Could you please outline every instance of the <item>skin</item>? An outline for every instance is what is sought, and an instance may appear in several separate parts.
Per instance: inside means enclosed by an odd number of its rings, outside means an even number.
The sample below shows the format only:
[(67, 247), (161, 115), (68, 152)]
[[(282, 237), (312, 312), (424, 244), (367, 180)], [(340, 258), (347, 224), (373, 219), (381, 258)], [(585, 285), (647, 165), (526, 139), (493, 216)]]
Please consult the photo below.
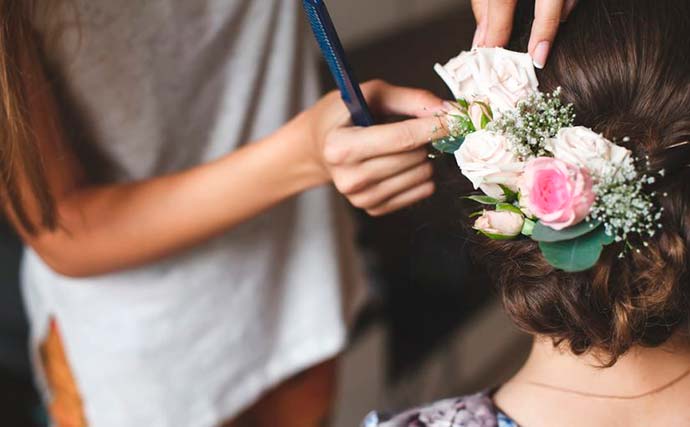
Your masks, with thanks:
[[(472, 0), (472, 7), (477, 23), (477, 28), (473, 45), (483, 47), (503, 47), (508, 43), (513, 27), (514, 15), (518, 0)], [(560, 22), (564, 21), (576, 5), (577, 0), (535, 0), (535, 17), (532, 28), (528, 51), (532, 55), (535, 65), (539, 68), (543, 68), (556, 35)]]
[[(201, 243), (255, 217), (288, 198), (314, 187), (331, 183), (355, 205), (375, 216), (384, 215), (410, 205), (431, 195), (434, 191), (431, 166), (424, 147), (434, 138), (445, 137), (446, 131), (435, 114), (443, 109), (443, 101), (426, 91), (392, 86), (382, 81), (369, 82), (363, 85), (363, 91), (374, 113), (379, 116), (405, 116), (413, 118), (396, 123), (363, 128), (351, 127), (349, 114), (337, 93), (330, 93), (270, 136), (243, 147), (215, 161), (172, 174), (139, 181), (119, 184), (93, 185), (86, 179), (80, 164), (65, 138), (58, 117), (56, 104), (35, 52), (28, 51), (21, 67), (28, 77), (27, 86), (30, 102), (30, 120), (44, 158), (51, 189), (56, 199), (60, 225), (56, 230), (43, 229), (34, 234), (27, 233), (18, 223), (11, 210), (7, 206), (8, 215), (26, 244), (30, 245), (48, 265), (61, 274), (74, 277), (92, 276), (145, 265)], [(39, 211), (27, 190), (23, 190), (27, 208), (34, 223), (38, 223)]]
[(519, 372), (495, 394), (494, 399), (497, 405), (522, 426), (533, 427), (557, 426), (562, 427), (636, 427), (657, 426), (680, 427), (690, 425), (690, 416), (687, 410), (690, 399), (690, 377), (686, 377), (671, 386), (653, 394), (628, 400), (605, 399), (574, 395), (532, 385), (528, 382), (536, 382), (594, 394), (613, 396), (638, 396), (666, 385), (683, 375), (690, 367), (690, 349), (687, 338), (677, 337), (663, 347), (655, 348), (634, 348), (610, 368), (600, 368), (599, 358), (594, 354), (576, 356), (561, 348), (555, 348), (549, 339), (536, 337), (530, 356)]

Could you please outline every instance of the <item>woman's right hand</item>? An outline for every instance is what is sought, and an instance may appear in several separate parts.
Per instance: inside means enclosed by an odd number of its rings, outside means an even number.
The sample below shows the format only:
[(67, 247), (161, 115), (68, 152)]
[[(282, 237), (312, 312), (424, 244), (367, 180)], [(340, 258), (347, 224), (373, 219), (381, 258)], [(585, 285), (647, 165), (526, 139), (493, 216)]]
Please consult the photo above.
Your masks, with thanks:
[(414, 118), (394, 123), (378, 125), (365, 128), (352, 126), (349, 113), (337, 92), (330, 93), (319, 101), (316, 105), (296, 118), (292, 124), (308, 131), (314, 161), (319, 164), (325, 182), (331, 180), (337, 188), (356, 207), (363, 209), (373, 216), (384, 215), (410, 205), (429, 196), (434, 192), (433, 169), (425, 147), (429, 142), (447, 135), (444, 123), (437, 115), (443, 110), (443, 100), (427, 91), (394, 86), (379, 80), (362, 84), (363, 93), (373, 113), (378, 117), (393, 116), (406, 116)]

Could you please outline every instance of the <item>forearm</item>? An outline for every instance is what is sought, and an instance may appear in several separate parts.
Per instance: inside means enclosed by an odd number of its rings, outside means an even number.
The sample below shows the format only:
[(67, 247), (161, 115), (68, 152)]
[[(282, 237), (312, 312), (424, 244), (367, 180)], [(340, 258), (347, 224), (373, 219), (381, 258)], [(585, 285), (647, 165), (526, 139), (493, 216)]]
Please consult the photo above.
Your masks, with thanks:
[(308, 159), (309, 153), (299, 139), (305, 137), (289, 127), (263, 140), (245, 147), (219, 160), (179, 173), (136, 183), (76, 189), (57, 200), (61, 227), (53, 232), (45, 232), (29, 239), (48, 264), (61, 273), (74, 276), (98, 275), (155, 261), (222, 233), (259, 214), (280, 202), (304, 190), (326, 182), (325, 174)]

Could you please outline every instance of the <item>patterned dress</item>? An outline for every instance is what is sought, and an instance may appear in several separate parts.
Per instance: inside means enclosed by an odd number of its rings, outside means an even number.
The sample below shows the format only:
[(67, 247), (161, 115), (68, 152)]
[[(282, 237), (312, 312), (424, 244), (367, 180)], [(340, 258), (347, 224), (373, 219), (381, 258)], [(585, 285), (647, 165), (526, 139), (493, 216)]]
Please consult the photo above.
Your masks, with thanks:
[(517, 423), (512, 420), (494, 405), (489, 391), (473, 395), (439, 401), (429, 405), (407, 411), (394, 416), (388, 416), (375, 411), (368, 415), (361, 427), (518, 427)]

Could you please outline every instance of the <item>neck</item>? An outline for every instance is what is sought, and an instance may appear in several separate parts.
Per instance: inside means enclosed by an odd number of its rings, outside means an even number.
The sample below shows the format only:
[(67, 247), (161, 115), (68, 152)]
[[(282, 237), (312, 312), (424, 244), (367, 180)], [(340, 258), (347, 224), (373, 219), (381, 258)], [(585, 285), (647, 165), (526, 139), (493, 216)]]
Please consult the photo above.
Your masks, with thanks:
[(534, 341), (532, 351), (525, 365), (515, 378), (514, 381), (544, 384), (570, 390), (605, 396), (637, 396), (655, 390), (660, 389), (683, 376), (690, 368), (690, 346), (686, 339), (674, 339), (663, 347), (653, 348), (635, 347), (620, 358), (615, 365), (609, 368), (602, 368), (602, 358), (593, 353), (576, 356), (563, 347), (555, 347), (550, 339), (538, 337)]

